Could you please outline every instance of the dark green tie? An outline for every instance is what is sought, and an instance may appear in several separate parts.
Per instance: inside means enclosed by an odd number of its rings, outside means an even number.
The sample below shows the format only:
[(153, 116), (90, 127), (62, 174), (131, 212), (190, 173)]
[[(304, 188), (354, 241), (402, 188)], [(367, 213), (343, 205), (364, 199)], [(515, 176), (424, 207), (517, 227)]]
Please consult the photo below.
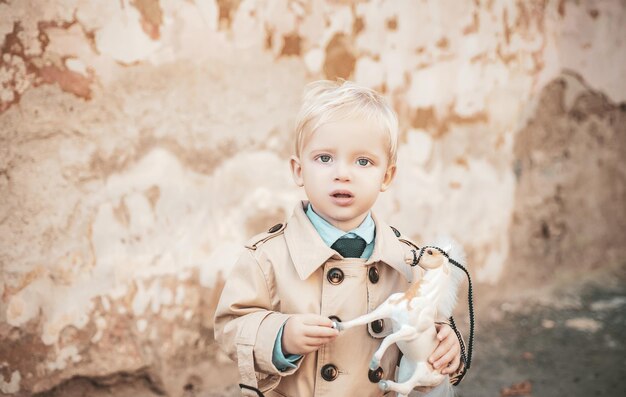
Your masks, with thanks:
[(360, 258), (366, 246), (366, 242), (363, 238), (356, 236), (358, 237), (352, 238), (342, 237), (335, 242), (331, 247), (333, 249), (345, 258)]

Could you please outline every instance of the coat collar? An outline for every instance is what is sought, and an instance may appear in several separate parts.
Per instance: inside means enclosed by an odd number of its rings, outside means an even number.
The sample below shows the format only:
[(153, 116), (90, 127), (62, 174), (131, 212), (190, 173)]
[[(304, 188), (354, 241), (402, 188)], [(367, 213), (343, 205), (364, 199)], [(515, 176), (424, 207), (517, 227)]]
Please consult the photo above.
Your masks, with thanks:
[[(288, 249), (296, 270), (301, 280), (305, 280), (318, 268), (331, 258), (342, 259), (335, 251), (325, 244), (306, 215), (305, 209), (309, 202), (303, 201), (297, 205), (292, 216), (289, 220), (284, 231), (285, 238)], [(372, 214), (376, 227), (376, 233), (374, 250), (371, 256), (365, 263), (384, 262), (402, 274), (409, 282), (412, 278), (411, 269), (405, 260), (407, 247), (399, 241), (389, 226)]]

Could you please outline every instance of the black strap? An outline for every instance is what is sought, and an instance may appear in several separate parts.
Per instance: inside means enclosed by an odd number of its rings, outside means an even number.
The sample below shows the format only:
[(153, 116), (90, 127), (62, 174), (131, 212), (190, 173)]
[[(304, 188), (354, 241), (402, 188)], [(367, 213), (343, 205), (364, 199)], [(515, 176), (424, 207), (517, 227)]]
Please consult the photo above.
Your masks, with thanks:
[(464, 266), (450, 257), (445, 251), (438, 247), (432, 246), (425, 246), (420, 249), (419, 256), (415, 250), (413, 250), (413, 262), (410, 266), (416, 266), (427, 248), (435, 249), (444, 254), (451, 264), (460, 269), (466, 274), (468, 281), (468, 302), (470, 321), (470, 333), (468, 345), (466, 353), (461, 336), (452, 317), (450, 317), (450, 324), (458, 339), (461, 349), (461, 359), (463, 360), (464, 368), (454, 385), (458, 385), (465, 375), (467, 371), (471, 366), (474, 338), (474, 331), (475, 317), (473, 299), (473, 291), (471, 278), (469, 273)]
[(251, 390), (255, 392), (256, 392), (259, 397), (265, 397), (262, 392), (258, 389), (251, 386), (250, 386), (243, 384), (240, 383), (239, 386), (240, 388), (245, 389)]
[[(473, 290), (472, 285), (471, 278), (467, 270), (460, 264), (453, 259), (449, 258), (450, 263), (464, 271), (468, 279), (468, 302), (470, 322), (470, 333), (468, 345), (467, 354), (464, 361), (465, 365), (465, 372), (471, 367), (472, 355), (473, 351), (474, 335), (474, 330), (475, 318), (473, 298)], [(459, 337), (461, 337), (457, 329), (453, 319), (451, 316), (450, 320), (453, 328)], [(462, 353), (464, 353), (463, 348), (462, 349)]]
[(467, 358), (464, 344), (460, 333), (455, 324), (453, 317), (451, 316), (449, 319), (451, 328), (455, 333), (459, 342), (460, 347), (461, 351), (461, 359), (464, 365), (462, 372), (458, 375), (456, 379), (453, 383), (454, 387), (458, 385), (464, 377), (467, 372), (468, 366), (468, 362)]

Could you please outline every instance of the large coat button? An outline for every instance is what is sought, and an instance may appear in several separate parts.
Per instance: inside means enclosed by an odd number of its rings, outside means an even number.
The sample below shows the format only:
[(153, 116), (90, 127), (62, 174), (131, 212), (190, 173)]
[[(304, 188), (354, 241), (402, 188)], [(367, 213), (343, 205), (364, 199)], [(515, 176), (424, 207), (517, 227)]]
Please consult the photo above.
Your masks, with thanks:
[(336, 366), (332, 364), (327, 364), (322, 367), (321, 371), (321, 375), (323, 379), (330, 382), (336, 379), (338, 375), (338, 371)]
[(371, 266), (368, 272), (369, 280), (374, 284), (375, 284), (379, 281), (380, 277), (378, 269), (374, 266)]
[(381, 381), (384, 375), (384, 373), (383, 368), (379, 367), (375, 370), (369, 370), (368, 373), (368, 379), (373, 383), (377, 383)]
[(332, 315), (330, 317), (329, 315), (329, 319), (332, 321), (337, 322), (339, 322), (340, 324), (341, 320), (338, 316)]
[(283, 225), (280, 223), (271, 227), (268, 231), (270, 233), (274, 233), (281, 229)]
[(327, 274), (327, 278), (330, 283), (334, 285), (337, 285), (341, 283), (344, 279), (344, 274), (342, 270), (338, 268), (331, 268), (328, 272)]
[(372, 322), (371, 325), (372, 331), (377, 334), (382, 332), (384, 328), (384, 320), (380, 319)]

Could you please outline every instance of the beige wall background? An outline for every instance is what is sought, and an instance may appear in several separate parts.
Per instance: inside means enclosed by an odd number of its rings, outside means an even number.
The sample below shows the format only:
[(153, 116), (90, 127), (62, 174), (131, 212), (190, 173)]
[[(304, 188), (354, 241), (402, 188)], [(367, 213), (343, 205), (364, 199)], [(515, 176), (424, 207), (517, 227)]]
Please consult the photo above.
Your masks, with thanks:
[(400, 117), (399, 172), (392, 188), (377, 202), (376, 211), (404, 234), (424, 244), (443, 232), (464, 243), (478, 293), (500, 300), (543, 289), (590, 275), (615, 271), (624, 278), (626, 242), (626, 83), (624, 79), (626, 7), (625, 1), (482, 1), (126, 0), (97, 2), (80, 0), (30, 1), (4, 0), (0, 8), (0, 395), (28, 395), (49, 390), (71, 378), (118, 379), (121, 374), (149, 380), (155, 389), (180, 396), (189, 373), (213, 373), (204, 386), (234, 382), (231, 366), (212, 346), (212, 312), (222, 284), (246, 239), (285, 219), (303, 193), (292, 183), (287, 162), (293, 144), (292, 127), (304, 85), (315, 79), (342, 77), (379, 90), (389, 99)]

